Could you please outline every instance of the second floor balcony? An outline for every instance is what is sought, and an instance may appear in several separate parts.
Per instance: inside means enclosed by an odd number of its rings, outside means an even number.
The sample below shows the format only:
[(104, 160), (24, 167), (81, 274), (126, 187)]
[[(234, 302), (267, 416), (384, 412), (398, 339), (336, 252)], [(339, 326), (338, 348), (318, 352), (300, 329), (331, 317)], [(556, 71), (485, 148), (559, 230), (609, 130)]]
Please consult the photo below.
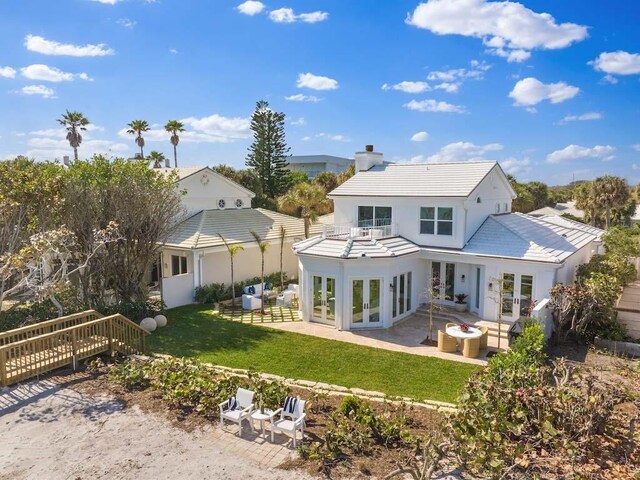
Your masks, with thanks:
[(356, 224), (334, 224), (324, 225), (322, 233), (323, 238), (327, 238), (349, 240), (374, 240), (396, 236), (396, 226), (387, 219), (372, 221), (363, 221)]

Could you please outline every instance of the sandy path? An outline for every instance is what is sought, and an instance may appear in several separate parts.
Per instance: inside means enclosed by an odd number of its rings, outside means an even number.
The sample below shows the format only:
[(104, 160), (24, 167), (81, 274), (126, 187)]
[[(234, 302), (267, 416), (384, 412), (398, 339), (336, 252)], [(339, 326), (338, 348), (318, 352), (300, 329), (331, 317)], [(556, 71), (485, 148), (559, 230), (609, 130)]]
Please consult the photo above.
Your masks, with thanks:
[[(44, 381), (9, 389), (0, 389), (0, 479), (76, 480), (109, 478), (114, 479), (301, 479), (308, 478), (299, 473), (267, 468), (251, 442), (236, 440), (234, 436), (212, 427), (205, 430), (187, 432), (173, 426), (166, 420), (156, 415), (143, 412), (137, 407), (125, 409), (120, 402), (108, 397), (93, 397)], [(269, 456), (286, 455), (283, 449), (269, 449)]]

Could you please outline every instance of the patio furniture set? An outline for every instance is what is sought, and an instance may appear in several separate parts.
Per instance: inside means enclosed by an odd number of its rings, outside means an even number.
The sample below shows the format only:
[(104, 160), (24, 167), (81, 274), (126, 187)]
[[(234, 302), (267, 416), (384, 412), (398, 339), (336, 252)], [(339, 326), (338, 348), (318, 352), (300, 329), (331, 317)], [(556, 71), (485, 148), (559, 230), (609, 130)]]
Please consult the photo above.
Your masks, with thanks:
[(298, 297), (298, 290), (299, 286), (296, 284), (289, 284), (286, 289), (278, 294), (274, 291), (269, 283), (265, 283), (246, 286), (243, 290), (242, 301), (242, 307), (246, 310), (258, 310), (262, 309), (262, 298), (264, 294), (265, 299), (272, 299), (275, 295), (276, 306), (287, 307), (291, 307)]
[(304, 437), (305, 419), (306, 415), (304, 411), (305, 401), (297, 397), (287, 397), (284, 401), (282, 407), (274, 411), (270, 409), (260, 408), (255, 408), (254, 400), (255, 392), (240, 387), (235, 396), (219, 404), (220, 412), (220, 427), (224, 427), (224, 419), (239, 425), (238, 435), (242, 437), (242, 421), (248, 420), (251, 430), (255, 434), (254, 421), (259, 422), (262, 435), (267, 440), (265, 422), (269, 421), (271, 441), (273, 444), (275, 433), (282, 433), (292, 436), (292, 445), (295, 450), (297, 446), (297, 431), (301, 434), (301, 441)]
[(482, 327), (477, 328), (463, 324), (447, 323), (444, 330), (438, 330), (438, 345), (437, 347), (439, 351), (452, 353), (457, 351), (461, 348), (463, 356), (469, 358), (477, 358), (480, 353), (480, 349), (487, 349), (488, 333), (488, 327)]

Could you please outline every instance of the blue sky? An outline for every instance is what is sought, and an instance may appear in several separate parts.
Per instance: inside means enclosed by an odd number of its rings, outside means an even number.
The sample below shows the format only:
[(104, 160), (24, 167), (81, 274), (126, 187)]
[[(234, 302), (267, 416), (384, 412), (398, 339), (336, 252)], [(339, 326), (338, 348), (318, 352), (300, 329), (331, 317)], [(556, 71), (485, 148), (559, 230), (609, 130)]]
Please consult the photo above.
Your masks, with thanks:
[[(625, 176), (634, 184), (640, 182), (640, 5), (626, 0), (585, 0), (501, 2), (482, 0), (379, 1), (365, 0), (309, 0), (274, 2), (207, 0), (28, 0), (0, 3), (0, 151), (0, 159), (22, 153), (40, 159), (58, 158), (71, 153), (55, 120), (66, 109), (82, 111), (94, 125), (80, 150), (81, 157), (100, 151), (115, 156), (130, 156), (137, 150), (132, 138), (121, 131), (130, 120), (141, 118), (160, 126), (170, 119), (184, 119), (188, 128), (179, 147), (180, 166), (224, 163), (242, 168), (250, 138), (248, 120), (256, 100), (267, 99), (273, 108), (287, 113), (287, 139), (293, 154), (328, 154), (349, 156), (370, 142), (390, 160), (413, 162), (498, 160), (521, 180), (540, 179), (552, 185), (609, 173)], [(172, 154), (167, 135), (158, 129), (148, 134), (146, 149)]]

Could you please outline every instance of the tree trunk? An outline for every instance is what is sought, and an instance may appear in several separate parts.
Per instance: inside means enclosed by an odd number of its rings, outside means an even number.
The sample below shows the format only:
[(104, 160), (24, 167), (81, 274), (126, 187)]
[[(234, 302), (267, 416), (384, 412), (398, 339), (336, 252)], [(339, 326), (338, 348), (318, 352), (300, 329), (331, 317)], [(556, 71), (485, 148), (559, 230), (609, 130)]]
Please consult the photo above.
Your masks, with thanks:
[(64, 310), (62, 306), (53, 293), (49, 297), (50, 301), (53, 303), (56, 308), (58, 312), (58, 317), (62, 317), (64, 314)]
[(177, 147), (174, 143), (173, 145), (174, 155), (174, 168), (178, 168), (177, 157)]
[(605, 225), (607, 230), (609, 229), (610, 223), (611, 214), (611, 210), (609, 206), (606, 207), (605, 220)]
[(78, 161), (78, 152), (77, 147), (74, 147), (74, 160)]
[(231, 283), (232, 303), (232, 313), (234, 312), (235, 308), (235, 295), (234, 274), (234, 269), (233, 256), (231, 256)]
[(309, 238), (309, 233), (311, 221), (310, 220), (310, 215), (304, 215), (304, 224), (305, 238)]
[(144, 159), (143, 148), (144, 147), (140, 146), (141, 158)]
[(264, 281), (264, 252), (262, 252), (261, 259), (261, 312), (263, 315), (266, 313), (264, 303), (264, 292), (265, 288)]

